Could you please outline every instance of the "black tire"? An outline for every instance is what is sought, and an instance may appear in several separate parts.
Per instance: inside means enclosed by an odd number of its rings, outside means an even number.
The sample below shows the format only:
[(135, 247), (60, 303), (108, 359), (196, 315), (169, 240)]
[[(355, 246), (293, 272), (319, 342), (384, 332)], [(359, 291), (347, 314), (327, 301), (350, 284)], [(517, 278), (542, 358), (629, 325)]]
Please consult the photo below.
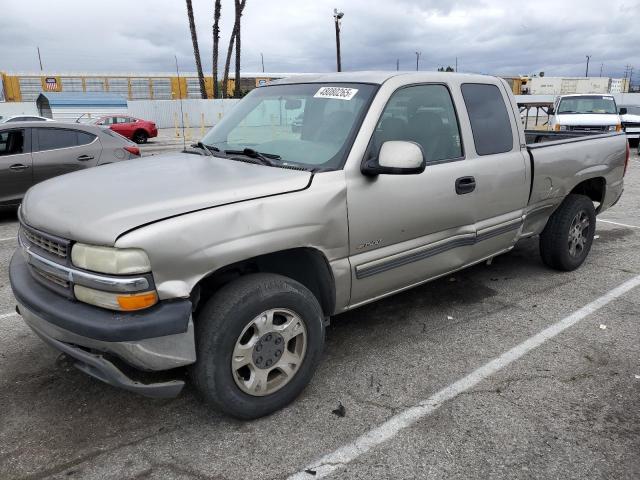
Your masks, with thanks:
[[(195, 323), (197, 361), (190, 369), (190, 375), (196, 388), (205, 401), (228, 415), (241, 419), (255, 419), (272, 413), (284, 407), (296, 398), (310, 381), (321, 358), (325, 334), (322, 309), (314, 295), (300, 283), (283, 276), (272, 274), (250, 274), (242, 277), (224, 286), (209, 299), (197, 317)], [(283, 387), (273, 393), (263, 396), (256, 396), (243, 392), (236, 383), (231, 366), (232, 353), (240, 335), (251, 321), (263, 312), (274, 308), (283, 308), (296, 312), (306, 327), (307, 342), (305, 355), (295, 374)]]
[[(549, 267), (563, 271), (572, 271), (579, 267), (587, 257), (593, 241), (596, 224), (596, 216), (593, 202), (585, 195), (570, 194), (552, 215), (540, 237), (540, 251), (543, 262)], [(575, 225), (574, 220), (578, 223), (579, 217), (588, 220), (588, 225), (583, 228), (582, 239), (583, 243), (582, 247), (575, 246), (574, 254), (571, 253), (571, 232)]]
[(132, 138), (134, 142), (138, 144), (142, 144), (147, 143), (148, 138), (148, 134), (143, 130), (139, 130), (135, 132)]

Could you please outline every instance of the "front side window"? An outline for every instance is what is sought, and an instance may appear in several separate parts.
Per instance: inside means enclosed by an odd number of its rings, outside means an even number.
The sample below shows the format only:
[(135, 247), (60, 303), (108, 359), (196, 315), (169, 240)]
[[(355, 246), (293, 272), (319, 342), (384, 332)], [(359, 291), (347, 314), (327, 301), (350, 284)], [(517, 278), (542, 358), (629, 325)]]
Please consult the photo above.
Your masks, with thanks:
[(376, 88), (374, 85), (337, 83), (315, 84), (292, 84), (267, 86), (255, 89), (236, 105), (230, 113), (203, 138), (202, 142), (206, 145), (224, 151), (239, 151), (250, 148), (274, 159), (278, 162), (317, 169), (341, 169), (356, 131), (360, 124)]
[(72, 130), (53, 128), (37, 128), (38, 150), (41, 151), (66, 148), (77, 146), (78, 142), (76, 130)]
[(421, 146), (427, 162), (435, 162), (459, 158), (463, 156), (459, 127), (456, 114), (449, 91), (444, 85), (437, 85), (419, 85), (402, 88), (394, 93), (387, 104), (376, 127), (371, 146), (371, 154), (376, 155), (382, 145), (386, 141), (398, 140), (413, 141)]
[(500, 90), (496, 85), (484, 84), (462, 84), (461, 89), (471, 125), (477, 155), (488, 155), (508, 152), (513, 149), (513, 134), (508, 112)]
[(0, 156), (13, 155), (24, 153), (24, 143), (25, 131), (22, 129), (17, 129), (0, 132)]

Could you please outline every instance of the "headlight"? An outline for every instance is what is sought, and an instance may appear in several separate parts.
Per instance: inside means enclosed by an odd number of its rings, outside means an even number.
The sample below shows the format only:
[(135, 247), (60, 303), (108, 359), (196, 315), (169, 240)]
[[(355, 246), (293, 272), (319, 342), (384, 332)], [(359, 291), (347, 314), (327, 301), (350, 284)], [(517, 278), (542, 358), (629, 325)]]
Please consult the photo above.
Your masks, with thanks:
[(74, 291), (75, 297), (80, 301), (97, 306), (113, 310), (126, 311), (132, 311), (144, 309), (154, 305), (158, 302), (158, 297), (155, 291), (142, 292), (131, 294), (114, 293), (97, 290), (79, 285), (74, 285)]
[(560, 131), (566, 131), (568, 130), (568, 126), (564, 125), (560, 125), (559, 128)]
[(121, 275), (145, 273), (152, 271), (147, 253), (140, 249), (121, 249), (109, 247), (93, 246), (80, 243), (75, 243), (72, 249), (71, 257), (74, 265), (80, 268), (100, 273)]

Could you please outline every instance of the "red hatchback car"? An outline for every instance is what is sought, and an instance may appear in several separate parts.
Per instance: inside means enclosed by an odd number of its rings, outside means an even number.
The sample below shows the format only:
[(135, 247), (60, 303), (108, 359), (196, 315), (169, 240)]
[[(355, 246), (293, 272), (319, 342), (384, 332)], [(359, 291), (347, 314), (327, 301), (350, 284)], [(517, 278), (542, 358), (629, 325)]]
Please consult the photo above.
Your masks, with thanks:
[(121, 115), (115, 116), (107, 116), (99, 118), (94, 122), (97, 125), (107, 126), (112, 130), (125, 137), (139, 144), (146, 143), (149, 138), (156, 137), (158, 132), (155, 123), (150, 121), (139, 119), (133, 117)]

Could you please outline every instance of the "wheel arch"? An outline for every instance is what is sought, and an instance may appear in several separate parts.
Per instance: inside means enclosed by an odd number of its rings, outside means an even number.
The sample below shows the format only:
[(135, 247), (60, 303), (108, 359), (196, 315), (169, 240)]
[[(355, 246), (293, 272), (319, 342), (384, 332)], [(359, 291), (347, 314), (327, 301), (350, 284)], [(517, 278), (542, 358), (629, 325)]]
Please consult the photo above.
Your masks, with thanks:
[(310, 247), (300, 247), (260, 255), (227, 265), (209, 273), (198, 282), (192, 290), (191, 297), (195, 304), (197, 310), (204, 302), (199, 301), (208, 298), (223, 286), (244, 275), (255, 273), (270, 273), (282, 275), (299, 282), (311, 291), (318, 300), (325, 316), (329, 316), (334, 313), (336, 301), (335, 281), (332, 270), (326, 257), (320, 250)]
[(584, 195), (591, 199), (594, 202), (599, 203), (596, 212), (598, 213), (601, 206), (605, 198), (606, 190), (606, 179), (602, 176), (590, 178), (579, 183), (568, 194), (579, 194)]

